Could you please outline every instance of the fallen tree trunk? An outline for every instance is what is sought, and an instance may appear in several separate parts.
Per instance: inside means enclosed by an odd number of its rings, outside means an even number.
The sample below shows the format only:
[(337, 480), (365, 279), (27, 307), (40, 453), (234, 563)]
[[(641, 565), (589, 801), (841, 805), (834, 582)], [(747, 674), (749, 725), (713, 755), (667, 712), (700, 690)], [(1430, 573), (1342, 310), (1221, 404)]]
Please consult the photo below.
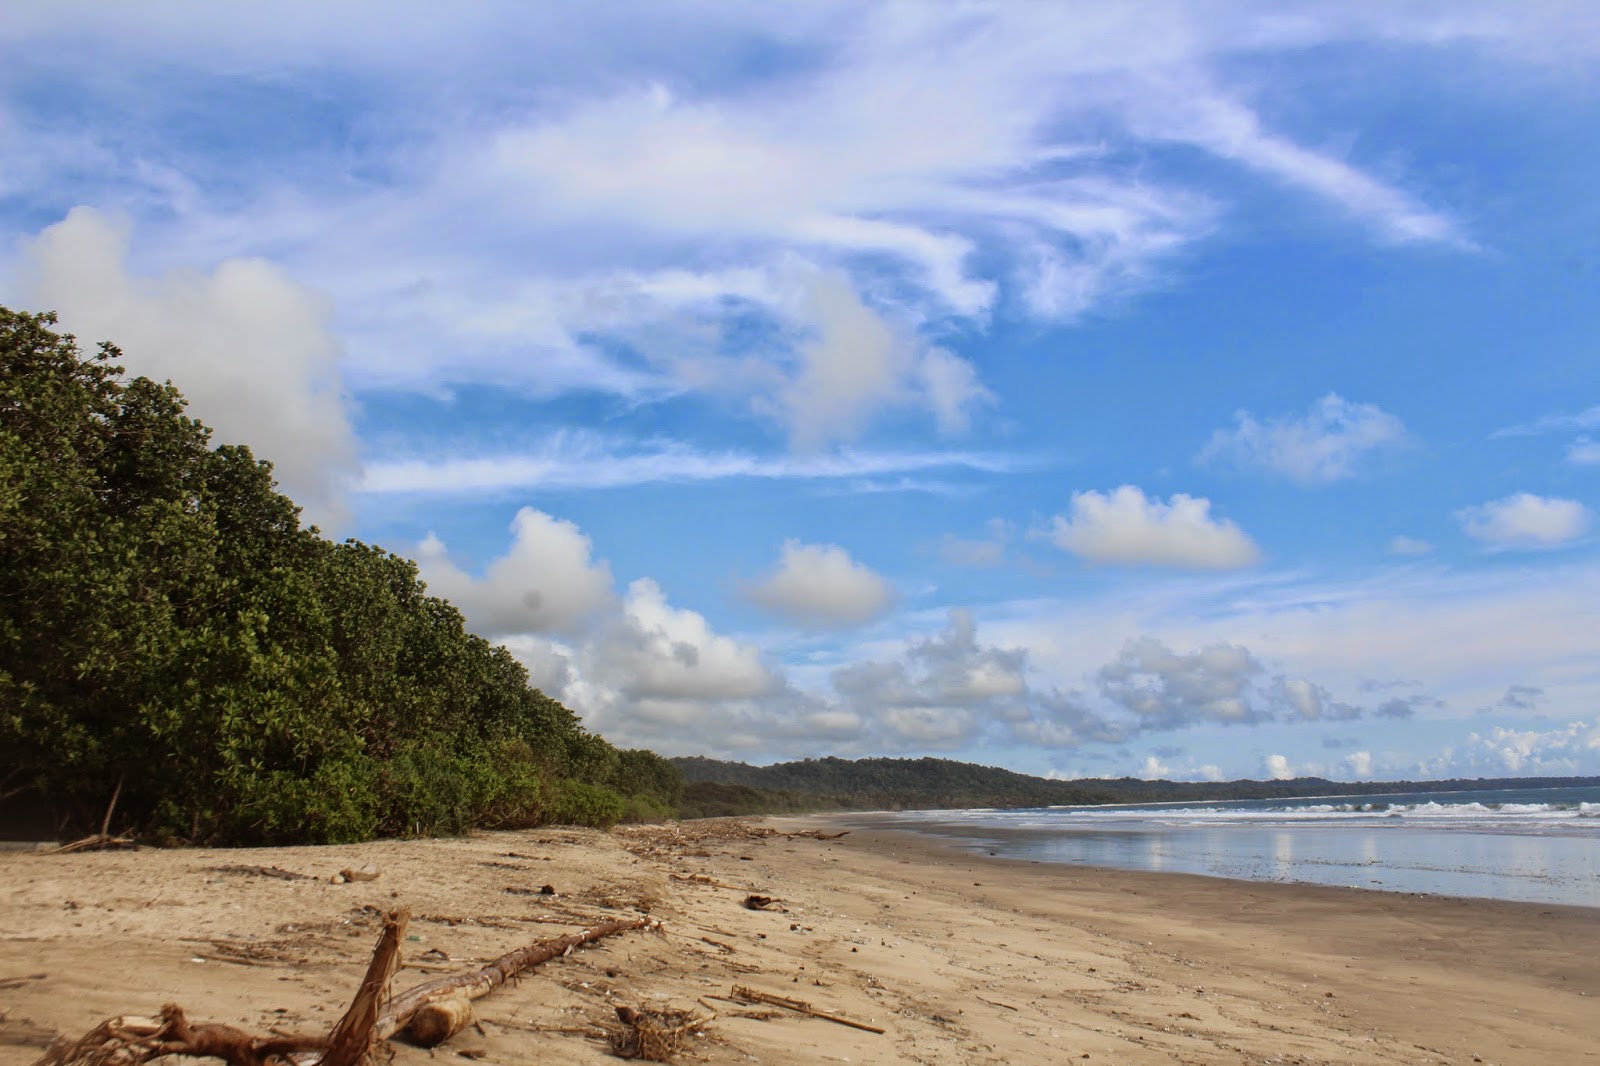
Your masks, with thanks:
[(521, 973), (587, 943), (627, 930), (658, 927), (659, 921), (647, 918), (608, 922), (571, 935), (535, 942), (505, 955), (477, 971), (424, 983), (380, 1004), (381, 997), (396, 968), (408, 912), (385, 915), (383, 932), (350, 1007), (330, 1034), (263, 1038), (232, 1026), (190, 1023), (181, 1007), (169, 1003), (158, 1018), (124, 1016), (107, 1019), (75, 1042), (56, 1044), (33, 1066), (137, 1066), (168, 1055), (221, 1059), (233, 1066), (357, 1066), (372, 1059), (375, 1047), (405, 1027), (421, 1009), (444, 998), (475, 999), (487, 995)]
[(424, 1006), (460, 993), (469, 999), (477, 999), (490, 993), (521, 973), (553, 958), (567, 954), (579, 946), (627, 930), (655, 927), (659, 924), (656, 919), (643, 918), (603, 923), (575, 934), (536, 942), (506, 954), (474, 972), (438, 979), (415, 987), (390, 999), (384, 1006), (376, 1022), (376, 1031), (380, 1039), (385, 1039), (406, 1027), (412, 1017)]

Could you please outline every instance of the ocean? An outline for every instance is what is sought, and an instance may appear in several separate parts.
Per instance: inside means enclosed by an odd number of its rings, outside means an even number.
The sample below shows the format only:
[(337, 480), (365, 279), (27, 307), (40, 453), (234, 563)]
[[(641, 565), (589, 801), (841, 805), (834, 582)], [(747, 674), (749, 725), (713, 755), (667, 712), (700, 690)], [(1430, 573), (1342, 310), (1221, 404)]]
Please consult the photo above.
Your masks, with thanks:
[(1291, 799), (1023, 809), (901, 812), (884, 816), (880, 824), (957, 838), (973, 849), (1008, 858), (1158, 872), (1178, 872), (1251, 881), (1296, 882), (1405, 893), (1421, 893), (1600, 907), (1600, 787), (1316, 797)]

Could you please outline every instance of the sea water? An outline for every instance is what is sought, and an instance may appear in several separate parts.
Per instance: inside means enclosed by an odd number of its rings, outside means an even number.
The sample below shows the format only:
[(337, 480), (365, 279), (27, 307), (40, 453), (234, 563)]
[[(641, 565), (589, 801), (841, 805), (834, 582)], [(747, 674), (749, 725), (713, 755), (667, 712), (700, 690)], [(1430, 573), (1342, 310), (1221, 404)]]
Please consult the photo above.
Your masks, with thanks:
[(1299, 882), (1398, 892), (1424, 893), (1600, 907), (1600, 787), (1318, 797), (1290, 799), (995, 810), (905, 812), (890, 816), (896, 826), (962, 838), (971, 848), (1004, 857), (1150, 871), (1170, 871), (1255, 881)]

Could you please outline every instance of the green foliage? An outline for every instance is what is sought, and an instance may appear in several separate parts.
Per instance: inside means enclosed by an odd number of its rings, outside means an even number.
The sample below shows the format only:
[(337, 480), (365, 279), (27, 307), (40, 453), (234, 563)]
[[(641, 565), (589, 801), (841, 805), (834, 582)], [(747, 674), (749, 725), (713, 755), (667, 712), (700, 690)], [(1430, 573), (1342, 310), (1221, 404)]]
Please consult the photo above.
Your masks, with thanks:
[(830, 810), (887, 810), (1020, 807), (1155, 802), (1184, 802), (1447, 791), (1487, 788), (1584, 786), (1600, 782), (1600, 778), (1489, 779), (1418, 782), (1335, 782), (1320, 778), (1300, 778), (1282, 781), (1180, 782), (1133, 779), (1085, 779), (1067, 782), (1022, 775), (1008, 770), (940, 759), (810, 759), (761, 767), (700, 757), (672, 758), (686, 780), (679, 811), (683, 818)]
[[(1051, 781), (1003, 769), (934, 758), (908, 759), (875, 758), (848, 760), (836, 758), (810, 759), (761, 767), (696, 757), (671, 759), (689, 783), (684, 798), (684, 813), (709, 805), (721, 813), (774, 813), (786, 810), (855, 809), (885, 810), (1094, 804), (1115, 801), (1107, 791), (1092, 786), (1098, 783)], [(755, 791), (757, 796), (740, 798), (731, 793), (715, 794), (696, 791), (699, 783), (743, 786)], [(753, 810), (728, 810), (742, 802), (758, 804)]]
[(680, 818), (688, 819), (758, 814), (787, 814), (838, 808), (844, 805), (824, 796), (809, 796), (798, 793), (758, 789), (747, 785), (700, 781), (685, 785), (679, 811)]
[(545, 822), (553, 824), (595, 826), (609, 829), (621, 820), (627, 808), (627, 802), (612, 789), (587, 783), (574, 779), (562, 779), (553, 790), (545, 810)]
[(185, 415), (183, 396), (170, 384), (123, 378), (113, 346), (85, 358), (71, 338), (51, 331), (55, 318), (0, 310), (0, 794), (48, 799), (63, 830), (93, 829), (120, 786), (117, 822), (163, 838), (228, 843), (340, 842), (384, 835), (458, 833), (476, 825), (613, 824), (623, 816), (662, 816), (675, 808), (683, 786), (678, 769), (648, 751), (621, 752), (583, 729), (572, 712), (529, 686), (525, 669), (506, 651), (470, 633), (452, 605), (428, 595), (413, 562), (360, 542), (330, 543), (300, 524), (298, 508), (275, 489), (270, 467), (241, 446), (210, 447), (209, 430)]

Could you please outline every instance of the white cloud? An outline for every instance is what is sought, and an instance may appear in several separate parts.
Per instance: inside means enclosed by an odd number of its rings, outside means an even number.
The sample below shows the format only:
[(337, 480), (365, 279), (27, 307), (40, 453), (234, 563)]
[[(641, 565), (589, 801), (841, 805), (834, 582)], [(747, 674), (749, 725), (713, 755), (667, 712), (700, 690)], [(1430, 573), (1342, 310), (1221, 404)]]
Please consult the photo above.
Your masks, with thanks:
[(621, 622), (608, 633), (596, 653), (596, 676), (636, 699), (672, 701), (721, 700), (759, 696), (777, 687), (774, 675), (764, 666), (758, 648), (715, 633), (702, 614), (670, 606), (660, 586), (650, 579), (640, 579), (630, 584)]
[(126, 371), (160, 381), (170, 379), (190, 402), (189, 413), (215, 430), (214, 443), (247, 444), (257, 458), (270, 460), (283, 491), (301, 504), (310, 520), (338, 528), (346, 521), (345, 494), (358, 469), (355, 437), (345, 408), (340, 372), (341, 347), (330, 328), (329, 300), (292, 279), (279, 267), (260, 259), (224, 259), (208, 273), (174, 271), (158, 277), (142, 277), (128, 272), (129, 227), (91, 208), (78, 207), (27, 244), (20, 286), (29, 304), (58, 311), (62, 327), (75, 333), (86, 350), (106, 339), (120, 346)]
[(971, 408), (994, 399), (981, 385), (971, 364), (941, 349), (924, 350), (909, 332), (896, 327), (864, 303), (844, 276), (831, 272), (808, 279), (803, 300), (803, 319), (814, 328), (813, 336), (796, 348), (797, 369), (763, 406), (777, 409), (799, 451), (810, 451), (839, 440), (855, 439), (880, 410), (913, 403), (932, 409), (941, 429), (952, 432), (966, 428)]
[(1428, 208), (1415, 198), (1334, 157), (1314, 152), (1264, 129), (1257, 114), (1239, 102), (1200, 85), (1178, 83), (1157, 110), (1136, 112), (1135, 128), (1149, 136), (1182, 141), (1200, 146), (1220, 157), (1235, 160), (1321, 197), (1374, 226), (1384, 238), (1399, 243), (1440, 241), (1466, 244), (1448, 213)]
[(1156, 638), (1146, 637), (1128, 642), (1114, 660), (1100, 668), (1096, 676), (1102, 696), (1134, 715), (1140, 729), (1154, 730), (1186, 728), (1200, 723), (1247, 724), (1266, 719), (1265, 711), (1252, 704), (1250, 686), (1264, 668), (1245, 647), (1226, 644), (1208, 646), (1187, 654), (1178, 653)]
[(1227, 463), (1243, 469), (1256, 469), (1277, 474), (1301, 484), (1323, 484), (1355, 477), (1371, 454), (1404, 446), (1407, 438), (1402, 420), (1372, 404), (1354, 404), (1332, 392), (1315, 402), (1304, 417), (1285, 416), (1259, 421), (1248, 410), (1236, 413), (1236, 429), (1215, 431), (1197, 458), (1206, 463)]
[(1167, 566), (1209, 569), (1231, 569), (1250, 565), (1259, 559), (1259, 549), (1233, 521), (1212, 519), (1209, 500), (1176, 493), (1167, 504), (1147, 497), (1135, 486), (1125, 484), (1107, 495), (1093, 490), (1073, 494), (1070, 517), (1055, 516), (1048, 538), (1061, 549), (1094, 563)]
[(1468, 535), (1494, 548), (1521, 549), (1554, 548), (1574, 541), (1586, 533), (1592, 521), (1592, 513), (1576, 500), (1540, 496), (1525, 492), (1457, 511), (1456, 515)]
[(1170, 779), (1173, 772), (1171, 767), (1153, 754), (1146, 757), (1138, 775), (1142, 779), (1149, 780)]
[(741, 451), (706, 451), (679, 441), (637, 443), (607, 439), (583, 432), (559, 433), (522, 452), (476, 457), (375, 460), (367, 465), (359, 488), (364, 492), (384, 494), (421, 493), (448, 495), (497, 493), (512, 489), (543, 490), (609, 489), (647, 484), (685, 484), (735, 479), (845, 481), (932, 472), (1010, 473), (1035, 464), (1021, 457), (996, 453), (952, 451), (895, 452), (843, 450), (829, 453), (798, 455), (762, 455)]
[(977, 639), (975, 622), (969, 611), (951, 610), (945, 630), (935, 636), (894, 649), (893, 657), (858, 661), (835, 671), (830, 680), (839, 700), (879, 730), (880, 741), (897, 750), (923, 745), (949, 748), (971, 740), (993, 724), (1020, 726), (1030, 721), (1026, 652), (981, 644)]
[(1497, 430), (1491, 434), (1491, 439), (1508, 437), (1541, 435), (1552, 432), (1600, 428), (1600, 404), (1575, 413), (1556, 413), (1542, 416), (1530, 422), (1514, 425)]
[(1550, 729), (1519, 729), (1496, 726), (1482, 732), (1472, 731), (1463, 744), (1446, 748), (1439, 756), (1424, 761), (1420, 768), (1426, 774), (1437, 777), (1496, 776), (1575, 776), (1600, 774), (1600, 723), (1576, 720)]
[(417, 548), (418, 565), (431, 594), (449, 600), (463, 612), (473, 630), (486, 635), (575, 632), (612, 602), (612, 576), (606, 563), (591, 560), (592, 543), (574, 524), (525, 506), (518, 511), (511, 526), (513, 539), (507, 553), (488, 564), (482, 578), (473, 578), (450, 561), (445, 544), (432, 534)]
[(977, 568), (990, 568), (999, 566), (1005, 561), (1007, 542), (1010, 535), (1010, 525), (1002, 519), (993, 519), (987, 524), (991, 535), (986, 538), (970, 540), (947, 534), (939, 541), (936, 550), (939, 559), (948, 565)]
[(1280, 676), (1275, 679), (1267, 694), (1270, 705), (1284, 717), (1292, 721), (1347, 720), (1362, 717), (1363, 708), (1336, 700), (1326, 687), (1305, 679)]
[[(1027, 649), (1034, 688), (1070, 687), (1118, 659), (1127, 643), (1153, 637), (1178, 655), (1216, 645), (1243, 647), (1264, 668), (1238, 698), (1264, 717), (1281, 718), (1288, 712), (1266, 699), (1274, 675), (1309, 679), (1376, 718), (1430, 721), (1467, 714), (1496, 703), (1513, 682), (1543, 689), (1540, 714), (1582, 717), (1600, 703), (1600, 632), (1592, 623), (1595, 603), (1600, 601), (1600, 568), (1591, 559), (1553, 560), (1538, 567), (1500, 567), (1463, 571), (1411, 564), (1353, 579), (1330, 580), (1296, 572), (1270, 571), (1174, 578), (1131, 574), (1100, 592), (1065, 598), (1026, 598), (985, 608), (985, 627), (992, 640)], [(1373, 688), (1372, 679), (1407, 678), (1403, 696)]]
[(1359, 779), (1365, 779), (1371, 777), (1373, 772), (1373, 755), (1367, 751), (1357, 751), (1346, 755), (1342, 761), (1347, 772), (1353, 777)]
[(1586, 466), (1600, 465), (1600, 441), (1596, 441), (1586, 436), (1580, 436), (1569, 444), (1566, 454), (1567, 461), (1573, 465)]
[(1429, 554), (1433, 551), (1433, 545), (1426, 541), (1401, 534), (1393, 537), (1389, 542), (1388, 549), (1391, 554), (1405, 556), (1421, 556)]
[[(172, 259), (211, 262), (231, 254), (268, 254), (336, 296), (352, 381), (440, 391), (453, 383), (507, 384), (541, 395), (598, 388), (636, 398), (690, 389), (767, 399), (798, 442), (848, 439), (884, 413), (907, 407), (930, 411), (944, 431), (958, 431), (988, 398), (975, 368), (934, 344), (951, 320), (972, 329), (1003, 313), (1061, 320), (1164, 281), (1173, 261), (1227, 220), (1240, 173), (1290, 186), (1391, 240), (1464, 244), (1460, 223), (1395, 169), (1382, 144), (1361, 153), (1324, 150), (1273, 129), (1251, 96), (1276, 105), (1281, 85), (1245, 89), (1237, 71), (1271, 69), (1311, 50), (1372, 44), (1458, 58), (1487, 52), (1548, 73), (1562, 56), (1589, 55), (1592, 21), (1572, 7), (1523, 18), (1497, 6), (1272, 12), (1175, 4), (1111, 9), (817, 4), (779, 19), (736, 5), (652, 5), (622, 21), (604, 7), (483, 4), (448, 20), (417, 6), (399, 20), (370, 5), (295, 5), (279, 19), (197, 10), (127, 13), (115, 5), (38, 5), (4, 27), (9, 47), (47, 76), (71, 77), (87, 112), (128, 114), (126, 129), (56, 129), (60, 115), (28, 112), (0, 131), (0, 178), (23, 204), (58, 203), (62, 186), (137, 213)], [(329, 70), (362, 106), (348, 109), (349, 134), (326, 146), (310, 133), (254, 145), (247, 164), (216, 152), (228, 94), (206, 95), (221, 79), (256, 76), (263, 93), (323, 85)], [(775, 278), (796, 267), (846, 281), (851, 297), (822, 300), (809, 340)], [(1175, 141), (1223, 162), (1219, 176), (1175, 180), (1148, 156)], [(733, 360), (726, 342), (753, 322), (773, 342)], [(877, 353), (847, 368), (832, 359), (844, 347)], [(868, 317), (889, 323), (900, 342), (883, 344)], [(172, 74), (161, 85), (128, 73), (158, 67)], [(137, 108), (114, 98), (137, 86)], [(52, 167), (32, 161), (47, 143)]]
[(1281, 754), (1269, 754), (1263, 761), (1263, 768), (1271, 780), (1289, 780), (1296, 776), (1295, 770), (1287, 757)]
[(894, 588), (873, 570), (853, 559), (846, 550), (834, 545), (807, 545), (791, 539), (783, 545), (780, 561), (772, 574), (745, 590), (749, 598), (760, 606), (801, 625), (824, 627), (861, 625), (882, 615), (895, 600)]

